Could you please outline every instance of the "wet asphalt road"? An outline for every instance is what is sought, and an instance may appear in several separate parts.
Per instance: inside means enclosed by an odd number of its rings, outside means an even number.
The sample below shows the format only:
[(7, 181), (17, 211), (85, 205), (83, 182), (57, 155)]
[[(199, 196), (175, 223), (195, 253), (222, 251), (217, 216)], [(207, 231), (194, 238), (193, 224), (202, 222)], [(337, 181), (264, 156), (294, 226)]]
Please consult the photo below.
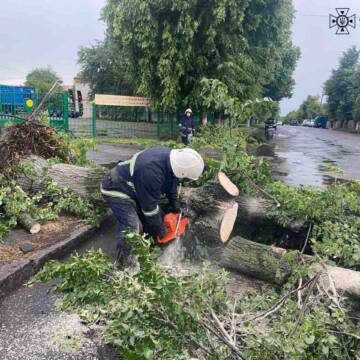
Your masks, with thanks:
[(329, 174), (324, 171), (323, 166), (328, 163), (338, 166), (346, 172), (343, 178), (347, 179), (360, 180), (360, 135), (338, 131), (295, 126), (285, 126), (278, 127), (278, 131), (274, 139), (276, 156), (273, 162), (274, 171), (278, 178), (292, 186), (305, 185), (321, 187), (325, 186), (327, 182)]
[[(94, 335), (94, 331), (81, 323), (77, 315), (69, 313), (56, 312), (53, 305), (60, 296), (51, 292), (51, 283), (38, 284), (31, 288), (22, 287), (16, 291), (0, 301), (0, 360), (114, 360), (119, 359), (112, 348), (108, 347)], [(88, 242), (77, 249), (77, 253), (82, 253), (91, 248), (96, 249), (100, 248), (113, 259), (115, 252), (115, 230), (112, 223), (107, 222)]]

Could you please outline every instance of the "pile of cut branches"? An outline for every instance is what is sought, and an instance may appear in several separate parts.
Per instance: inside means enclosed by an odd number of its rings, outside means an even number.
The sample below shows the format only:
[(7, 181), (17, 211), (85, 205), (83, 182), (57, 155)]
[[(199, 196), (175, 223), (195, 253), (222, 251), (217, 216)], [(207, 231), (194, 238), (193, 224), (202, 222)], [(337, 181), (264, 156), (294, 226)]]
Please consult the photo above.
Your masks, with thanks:
[(5, 176), (10, 177), (13, 168), (22, 158), (32, 154), (40, 156), (45, 159), (54, 158), (58, 158), (62, 160), (67, 160), (67, 155), (66, 148), (62, 145), (61, 137), (57, 135), (54, 129), (50, 127), (44, 126), (35, 122), (27, 121), (22, 124), (8, 127), (0, 137), (0, 170)]
[(329, 294), (319, 281), (320, 276), (307, 271), (306, 267), (300, 266), (286, 288), (249, 294), (238, 299), (233, 299), (226, 290), (226, 274), (221, 272), (216, 274), (206, 271), (183, 277), (176, 276), (155, 264), (150, 241), (138, 234), (127, 234), (127, 241), (131, 243), (140, 263), (140, 270), (134, 277), (119, 271), (102, 252), (93, 250), (82, 256), (73, 256), (65, 262), (49, 261), (35, 279), (42, 282), (58, 278), (56, 290), (65, 294), (58, 304), (61, 309), (77, 309), (85, 322), (104, 325), (106, 340), (116, 345), (120, 353), (127, 359), (185, 360), (194, 357), (198, 359), (246, 359), (251, 360), (274, 359), (358, 359), (357, 355), (360, 349), (359, 319), (350, 318), (349, 313), (342, 305), (342, 299), (336, 294)]

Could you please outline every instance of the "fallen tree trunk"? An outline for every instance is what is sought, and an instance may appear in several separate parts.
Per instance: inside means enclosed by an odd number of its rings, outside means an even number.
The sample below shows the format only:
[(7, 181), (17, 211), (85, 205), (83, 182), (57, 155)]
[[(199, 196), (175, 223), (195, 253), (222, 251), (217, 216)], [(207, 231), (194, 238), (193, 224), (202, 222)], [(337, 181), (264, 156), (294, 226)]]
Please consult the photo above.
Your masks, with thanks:
[[(267, 216), (267, 209), (272, 205), (271, 201), (264, 198), (245, 195), (237, 197), (236, 201), (239, 205), (239, 219), (241, 219), (245, 222), (250, 222), (265, 223), (274, 222)], [(299, 232), (306, 227), (306, 222), (301, 219), (297, 219), (290, 222), (286, 227), (288, 229), (293, 232)]]
[[(221, 256), (220, 264), (227, 269), (234, 270), (246, 275), (269, 282), (281, 285), (286, 282), (292, 271), (292, 258), (287, 250), (279, 248), (256, 243), (240, 237), (234, 237), (229, 242)], [(316, 270), (322, 273), (321, 278), (322, 285), (331, 291), (332, 282), (338, 292), (342, 292), (353, 298), (360, 299), (360, 272), (355, 271), (338, 267), (328, 267), (318, 264)], [(310, 259), (309, 255), (305, 258)]]
[(41, 228), (41, 225), (28, 214), (27, 213), (23, 213), (18, 216), (17, 220), (20, 225), (30, 233), (32, 234), (36, 234), (40, 232)]
[(158, 260), (159, 263), (169, 265), (183, 261), (187, 258), (209, 257), (211, 250), (220, 247), (229, 240), (237, 218), (238, 205), (235, 200), (239, 194), (239, 190), (224, 173), (220, 172), (215, 180), (210, 182), (199, 188), (195, 189), (186, 189), (181, 195), (181, 200), (186, 203), (187, 207), (188, 216), (190, 216), (190, 228), (188, 228), (185, 235), (173, 241), (164, 247), (163, 253)]
[[(236, 222), (238, 234), (249, 235), (242, 233), (247, 224), (259, 223), (264, 224), (276, 224), (273, 220), (267, 218), (266, 211), (268, 204), (267, 200), (260, 198), (239, 195), (239, 190), (229, 179), (225, 174), (220, 172), (217, 178), (196, 189), (186, 189), (182, 195), (182, 200), (188, 204), (192, 226), (193, 233), (201, 242), (210, 247), (222, 246), (230, 237)], [(37, 156), (31, 156), (20, 162), (24, 169), (31, 169), (31, 171), (23, 171), (18, 174), (17, 182), (26, 192), (31, 193), (43, 190), (45, 177), (49, 178), (62, 188), (67, 188), (79, 195), (87, 198), (96, 203), (103, 202), (99, 191), (101, 182), (108, 169), (101, 167), (82, 167), (66, 164), (55, 164), (50, 166), (46, 160)]]
[(43, 179), (48, 178), (63, 188), (67, 188), (76, 194), (88, 198), (93, 201), (101, 201), (100, 190), (100, 185), (104, 176), (108, 170), (102, 167), (83, 167), (59, 163), (50, 166), (47, 161), (40, 157), (36, 156), (30, 156), (22, 161), (21, 164), (25, 171), (19, 172), (16, 182), (25, 192), (30, 193), (37, 192), (43, 190), (45, 184)]
[(283, 249), (272, 247), (247, 240), (241, 237), (234, 237), (229, 242), (221, 256), (221, 265), (229, 269), (235, 270), (250, 276), (276, 284), (283, 284), (287, 279), (291, 273), (291, 269), (286, 258), (287, 251)]
[[(224, 243), (230, 238), (237, 216), (238, 205), (235, 198), (239, 195), (239, 190), (229, 179), (224, 173), (220, 172), (216, 180), (210, 182), (199, 188), (186, 190), (184, 199), (187, 204), (192, 215), (191, 220), (194, 228), (194, 232), (201, 235), (201, 239), (205, 240), (208, 245), (213, 244)], [(44, 186), (44, 177), (46, 176), (61, 187), (66, 188), (81, 196), (86, 197), (95, 202), (102, 201), (100, 193), (100, 185), (104, 176), (108, 170), (102, 167), (81, 167), (65, 164), (57, 164), (50, 166), (47, 161), (37, 156), (32, 156), (24, 159), (21, 163), (25, 169), (31, 167), (31, 174), (21, 172), (17, 178), (17, 183), (25, 191), (29, 193), (42, 190)]]

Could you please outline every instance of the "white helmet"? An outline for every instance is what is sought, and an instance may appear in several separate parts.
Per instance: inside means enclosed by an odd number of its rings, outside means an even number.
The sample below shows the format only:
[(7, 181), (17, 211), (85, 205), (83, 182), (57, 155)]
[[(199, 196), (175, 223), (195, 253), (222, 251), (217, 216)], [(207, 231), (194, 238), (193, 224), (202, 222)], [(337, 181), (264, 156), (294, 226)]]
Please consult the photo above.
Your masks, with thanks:
[(202, 174), (204, 170), (204, 162), (200, 154), (196, 151), (192, 149), (188, 148), (178, 149), (171, 150), (170, 155), (170, 161), (171, 165), (174, 175), (178, 178), (187, 178), (193, 180), (197, 180)]
[(193, 113), (191, 109), (189, 107), (185, 112), (185, 114), (189, 113), (192, 114)]

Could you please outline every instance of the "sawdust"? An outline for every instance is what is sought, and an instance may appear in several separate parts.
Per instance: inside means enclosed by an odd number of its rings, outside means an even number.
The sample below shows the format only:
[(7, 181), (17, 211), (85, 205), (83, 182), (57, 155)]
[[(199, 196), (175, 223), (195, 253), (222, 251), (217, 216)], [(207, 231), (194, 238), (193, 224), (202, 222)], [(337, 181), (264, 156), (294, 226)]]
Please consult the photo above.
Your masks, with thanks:
[(2, 339), (0, 346), (1, 359), (12, 360), (18, 359), (31, 360), (43, 359), (74, 360), (78, 359), (91, 360), (99, 359), (99, 347), (104, 346), (97, 335), (98, 331), (83, 324), (77, 314), (59, 313), (55, 312), (46, 317), (39, 317), (34, 323), (28, 324), (14, 333), (11, 329), (6, 329), (0, 326), (0, 338)]
[(62, 217), (57, 220), (42, 225), (40, 233), (32, 235), (21, 229), (14, 230), (9, 236), (4, 238), (4, 243), (0, 245), (0, 266), (2, 266), (16, 260), (25, 259), (33, 255), (33, 251), (27, 254), (23, 254), (18, 245), (25, 242), (30, 244), (34, 247), (34, 251), (43, 249), (66, 239), (72, 231), (84, 223), (80, 220), (72, 217)]
[(186, 249), (183, 245), (183, 241), (179, 238), (177, 238), (171, 242), (165, 247), (164, 246), (162, 254), (157, 260), (157, 262), (161, 265), (165, 266), (169, 266), (179, 264), (185, 260), (185, 253)]

